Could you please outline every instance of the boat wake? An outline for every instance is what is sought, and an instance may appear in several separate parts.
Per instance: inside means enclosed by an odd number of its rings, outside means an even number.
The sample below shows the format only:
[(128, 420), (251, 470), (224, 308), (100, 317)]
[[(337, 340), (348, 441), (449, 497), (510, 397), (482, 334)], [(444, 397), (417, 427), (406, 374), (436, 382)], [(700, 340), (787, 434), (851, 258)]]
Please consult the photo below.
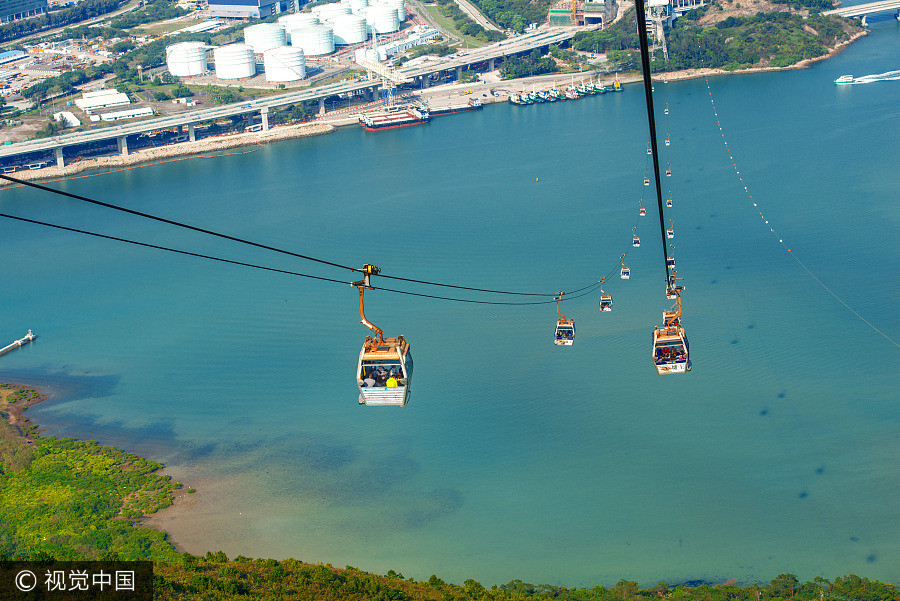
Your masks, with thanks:
[(852, 84), (865, 84), (883, 81), (893, 81), (900, 80), (900, 70), (897, 70), (879, 74), (866, 75), (854, 78)]

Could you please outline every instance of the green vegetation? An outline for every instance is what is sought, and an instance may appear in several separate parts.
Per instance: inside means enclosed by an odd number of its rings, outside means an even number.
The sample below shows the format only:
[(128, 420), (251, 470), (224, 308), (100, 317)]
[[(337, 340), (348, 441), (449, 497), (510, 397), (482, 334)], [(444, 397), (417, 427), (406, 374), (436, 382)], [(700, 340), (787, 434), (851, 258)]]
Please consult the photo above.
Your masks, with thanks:
[(93, 18), (114, 11), (119, 7), (121, 0), (85, 0), (70, 8), (46, 13), (38, 17), (13, 21), (0, 27), (0, 42), (8, 41), (48, 29), (59, 27)]
[[(827, 17), (814, 12), (807, 17), (787, 11), (755, 14), (751, 16), (730, 16), (709, 27), (702, 27), (696, 22), (707, 13), (711, 4), (688, 12), (683, 18), (676, 20), (674, 26), (667, 34), (669, 61), (664, 63), (661, 50), (656, 52), (650, 68), (654, 71), (672, 71), (693, 68), (721, 68), (732, 70), (757, 66), (787, 67), (803, 60), (825, 55), (830, 47), (849, 38), (855, 27), (836, 17)], [(640, 68), (637, 40), (634, 15), (632, 10), (626, 18), (603, 31), (579, 33), (573, 41), (575, 48), (586, 51), (606, 52), (611, 63), (621, 70), (636, 70)]]
[(112, 20), (110, 26), (115, 29), (123, 30), (133, 28), (140, 25), (178, 17), (185, 15), (191, 12), (191, 11), (177, 7), (176, 3), (169, 0), (157, 0), (151, 4), (148, 4), (137, 10), (128, 12)]
[(433, 574), (427, 581), (417, 581), (391, 570), (384, 576), (364, 572), (351, 566), (341, 569), (326, 565), (311, 565), (295, 560), (250, 559), (240, 556), (229, 562), (224, 553), (219, 552), (200, 557), (185, 554), (179, 563), (155, 564), (154, 569), (154, 598), (167, 601), (202, 599), (253, 599), (257, 601), (292, 599), (314, 600), (457, 601), (522, 601), (532, 600), (583, 601), (648, 601), (663, 599), (682, 601), (818, 601), (824, 590), (825, 597), (856, 601), (899, 601), (900, 593), (895, 586), (851, 575), (829, 582), (823, 579), (801, 584), (793, 574), (782, 574), (766, 585), (736, 586), (729, 584), (696, 587), (674, 586), (661, 582), (647, 589), (640, 589), (637, 582), (621, 580), (613, 587), (571, 588), (543, 584), (535, 585), (517, 580), (489, 588), (470, 578), (461, 585), (447, 583)]
[[(32, 557), (41, 554), (61, 559), (91, 559), (114, 556), (120, 559), (171, 560), (177, 556), (161, 532), (135, 527), (135, 520), (172, 504), (172, 493), (181, 486), (153, 473), (163, 465), (111, 447), (103, 447), (92, 441), (77, 441), (71, 438), (42, 437), (35, 433), (36, 426), (25, 424), (26, 439), (7, 421), (10, 413), (19, 413), (23, 404), (38, 400), (41, 396), (33, 389), (0, 383), (0, 456), (2, 472), (0, 476), (0, 557)], [(24, 417), (18, 423), (28, 422)]]
[(479, 7), (490, 19), (505, 29), (521, 32), (531, 23), (543, 23), (546, 19), (552, 0), (472, 0), (472, 3)]
[(501, 32), (488, 30), (478, 24), (462, 11), (458, 5), (454, 0), (436, 0), (438, 7), (442, 14), (453, 22), (454, 26), (461, 34), (472, 37), (483, 42), (492, 42), (506, 39), (506, 36)]
[(539, 50), (535, 49), (528, 56), (523, 58), (509, 57), (504, 61), (500, 68), (500, 72), (503, 79), (512, 79), (526, 77), (548, 73), (558, 72), (559, 68), (557, 64), (550, 55), (542, 58)]

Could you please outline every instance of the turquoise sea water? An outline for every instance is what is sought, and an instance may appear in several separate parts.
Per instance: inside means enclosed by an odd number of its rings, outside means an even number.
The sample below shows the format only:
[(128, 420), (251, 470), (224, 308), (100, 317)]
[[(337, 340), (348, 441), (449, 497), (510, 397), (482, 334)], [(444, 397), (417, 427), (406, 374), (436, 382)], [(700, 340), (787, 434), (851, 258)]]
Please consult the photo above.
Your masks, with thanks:
[[(184, 550), (319, 561), (414, 576), (501, 583), (514, 579), (568, 585), (727, 579), (758, 582), (789, 571), (804, 579), (850, 573), (900, 582), (900, 461), (899, 350), (831, 297), (778, 243), (778, 237), (827, 286), (895, 341), (900, 335), (894, 308), (900, 300), (898, 169), (900, 81), (834, 87), (835, 77), (897, 70), (898, 22), (875, 20), (871, 35), (836, 57), (805, 70), (655, 85), (660, 133), (673, 139), (659, 154), (674, 172), (662, 185), (673, 192), (678, 274), (685, 277), (685, 316), (695, 369), (688, 376), (658, 377), (650, 363), (650, 334), (665, 308), (658, 219), (643, 180), (648, 136), (643, 96), (635, 86), (617, 95), (522, 108), (502, 104), (417, 127), (372, 134), (350, 127), (328, 136), (274, 144), (241, 156), (190, 160), (57, 184), (66, 190), (345, 264), (375, 263), (387, 273), (482, 287), (544, 292), (577, 289), (616, 269), (625, 250), (632, 280), (610, 280), (614, 312), (597, 311), (597, 293), (563, 304), (579, 330), (573, 348), (553, 346), (554, 307), (473, 305), (376, 292), (367, 294), (367, 315), (390, 335), (404, 333), (413, 344), (417, 367), (410, 406), (400, 410), (358, 407), (353, 370), (365, 330), (358, 322), (356, 289), (183, 257), (11, 222), (1, 223), (5, 298), (0, 340), (19, 338), (31, 326), (40, 337), (36, 343), (0, 359), (0, 378), (44, 385), (53, 398), (30, 412), (52, 434), (99, 440), (166, 462), (168, 473), (198, 490), (184, 510), (166, 511), (156, 520)], [(349, 281), (353, 274), (201, 236), (32, 190), (0, 191), (3, 212)], [(728, 145), (726, 149), (710, 100), (710, 89)], [(445, 294), (446, 290), (396, 285), (417, 292)], [(629, 246), (635, 221), (643, 246)], [(635, 217), (642, 193), (649, 216)]]

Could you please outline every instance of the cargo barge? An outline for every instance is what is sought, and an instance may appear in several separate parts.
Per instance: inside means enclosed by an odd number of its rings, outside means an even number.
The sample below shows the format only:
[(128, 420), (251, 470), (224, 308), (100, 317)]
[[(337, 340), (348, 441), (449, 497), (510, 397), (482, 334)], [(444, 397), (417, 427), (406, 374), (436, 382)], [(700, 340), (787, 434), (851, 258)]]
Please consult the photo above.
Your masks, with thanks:
[(473, 110), (482, 109), (483, 107), (483, 102), (479, 99), (473, 98), (468, 101), (468, 104), (458, 105), (452, 105), (444, 107), (429, 108), (430, 116), (434, 117)]
[(403, 108), (392, 108), (380, 113), (364, 114), (359, 114), (359, 122), (362, 127), (369, 131), (378, 131), (388, 129), (410, 126), (428, 122), (430, 119), (430, 114), (428, 110), (420, 107), (407, 107)]

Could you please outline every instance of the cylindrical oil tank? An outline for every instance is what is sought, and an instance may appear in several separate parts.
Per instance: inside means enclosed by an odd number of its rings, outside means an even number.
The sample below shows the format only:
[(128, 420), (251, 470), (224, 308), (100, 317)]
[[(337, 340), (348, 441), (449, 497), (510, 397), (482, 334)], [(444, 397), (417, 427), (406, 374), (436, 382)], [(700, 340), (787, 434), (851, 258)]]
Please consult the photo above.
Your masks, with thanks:
[(368, 0), (342, 0), (342, 4), (350, 7), (352, 14), (363, 15), (364, 17), (364, 10), (369, 4)]
[(264, 53), (264, 61), (266, 80), (270, 82), (283, 82), (303, 80), (306, 76), (304, 49), (297, 47), (278, 47)]
[(379, 4), (392, 7), (397, 11), (398, 21), (402, 23), (406, 20), (405, 0), (379, 0)]
[(399, 29), (399, 21), (397, 17), (397, 10), (392, 7), (381, 5), (376, 5), (367, 7), (366, 14), (366, 20), (369, 30), (379, 34), (395, 32)]
[(337, 45), (350, 45), (364, 42), (367, 38), (366, 19), (358, 15), (341, 15), (334, 17), (331, 21), (333, 31), (334, 43)]
[(195, 76), (204, 74), (207, 70), (207, 50), (205, 45), (201, 42), (183, 42), (170, 45), (165, 48), (167, 68), (173, 76), (184, 77)]
[(217, 79), (237, 79), (255, 76), (256, 70), (254, 49), (247, 44), (237, 43), (219, 47), (214, 50), (214, 60)]
[(293, 29), (291, 33), (292, 39), (292, 46), (302, 48), (306, 56), (317, 56), (329, 54), (334, 51), (334, 40), (332, 28), (324, 25), (314, 25), (297, 29)]
[(291, 30), (321, 23), (319, 22), (318, 16), (310, 13), (291, 13), (278, 19), (278, 23), (285, 27), (285, 39), (288, 44), (292, 44)]
[(332, 3), (314, 7), (311, 11), (312, 13), (317, 15), (321, 21), (324, 21), (335, 16), (340, 15), (350, 14), (352, 10), (348, 6), (337, 3)]
[(253, 48), (255, 53), (259, 54), (276, 47), (286, 46), (284, 25), (277, 23), (262, 23), (246, 27), (243, 31), (245, 43)]

